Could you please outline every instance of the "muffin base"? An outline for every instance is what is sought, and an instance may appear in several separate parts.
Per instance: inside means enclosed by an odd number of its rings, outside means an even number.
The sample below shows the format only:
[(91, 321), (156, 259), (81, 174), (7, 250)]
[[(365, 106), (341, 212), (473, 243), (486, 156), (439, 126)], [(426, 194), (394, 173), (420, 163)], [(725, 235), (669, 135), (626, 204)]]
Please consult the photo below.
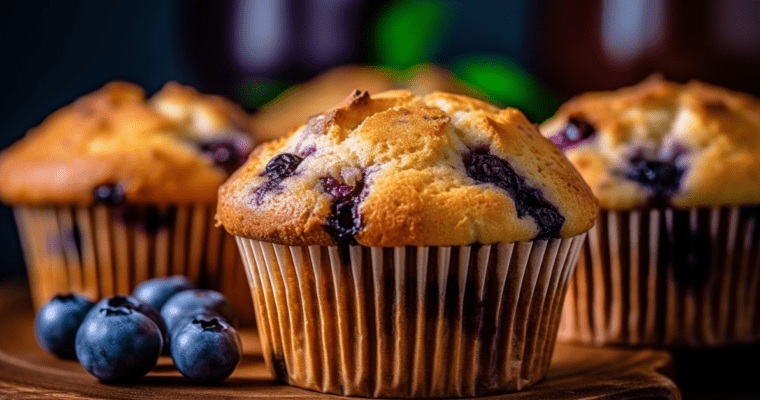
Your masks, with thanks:
[(33, 303), (36, 310), (57, 293), (74, 292), (83, 294), (95, 300), (118, 293), (130, 294), (135, 285), (147, 279), (177, 274), (185, 275), (199, 285), (221, 291), (229, 298), (238, 313), (242, 323), (255, 324), (252, 303), (245, 273), (232, 236), (214, 226), (214, 206), (114, 207), (99, 205), (90, 207), (68, 207), (14, 208), (28, 271)]
[(614, 344), (683, 347), (713, 347), (760, 341), (760, 310), (758, 306), (760, 290), (760, 207), (707, 207), (679, 210), (670, 208), (629, 211), (602, 211), (583, 248), (564, 306), (558, 336), (560, 341), (599, 345)]
[(518, 391), (544, 378), (552, 354), (562, 300), (585, 234), (573, 238), (519, 243), (452, 247), (292, 247), (236, 237), (251, 284), (266, 364), (276, 378), (292, 385), (321, 392), (368, 397), (459, 397)]

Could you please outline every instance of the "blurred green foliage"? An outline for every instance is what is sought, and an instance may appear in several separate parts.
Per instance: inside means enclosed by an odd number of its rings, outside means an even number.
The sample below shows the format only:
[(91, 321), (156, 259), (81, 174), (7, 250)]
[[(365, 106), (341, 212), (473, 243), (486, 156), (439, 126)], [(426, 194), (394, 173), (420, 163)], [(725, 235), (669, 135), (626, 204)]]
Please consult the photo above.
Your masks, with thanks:
[[(562, 99), (515, 61), (499, 53), (486, 53), (482, 51), (464, 49), (453, 58), (443, 60), (441, 54), (447, 45), (446, 40), (459, 29), (478, 29), (478, 26), (456, 27), (457, 17), (469, 3), (465, 1), (422, 0), (396, 0), (389, 3), (376, 18), (370, 31), (373, 64), (384, 66), (395, 72), (397, 80), (402, 81), (419, 65), (425, 63), (439, 63), (448, 68), (461, 80), (482, 90), (488, 100), (502, 107), (510, 106), (520, 109), (536, 122), (540, 122), (551, 116), (560, 104)], [(249, 78), (243, 85), (241, 96), (245, 105), (252, 107), (260, 106), (273, 99), (294, 83), (260, 78)], [(510, 36), (508, 40), (523, 40), (524, 36)]]
[(504, 57), (496, 56), (473, 56), (475, 57), (464, 58), (453, 65), (453, 71), (459, 78), (482, 89), (501, 106), (510, 106), (520, 109), (535, 121), (541, 122), (553, 114), (561, 102), (561, 97), (550, 91), (535, 78), (522, 68)]
[(298, 82), (271, 79), (256, 77), (247, 77), (239, 87), (239, 92), (238, 97), (243, 105), (250, 108), (257, 108), (276, 98), (280, 94)]
[(377, 18), (374, 30), (374, 47), (378, 64), (392, 67), (398, 70), (406, 70), (418, 64), (430, 61), (443, 43), (444, 33), (451, 21), (452, 11), (451, 7), (442, 1), (430, 0), (404, 0), (394, 2)]

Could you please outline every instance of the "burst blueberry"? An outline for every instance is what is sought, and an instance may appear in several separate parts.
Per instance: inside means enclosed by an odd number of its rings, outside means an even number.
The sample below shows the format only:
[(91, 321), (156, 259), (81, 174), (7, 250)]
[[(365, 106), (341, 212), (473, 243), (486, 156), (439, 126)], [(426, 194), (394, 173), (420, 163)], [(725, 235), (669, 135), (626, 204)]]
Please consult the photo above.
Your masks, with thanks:
[(90, 313), (77, 331), (75, 348), (77, 357), (81, 365), (90, 373), (99, 379), (105, 381), (124, 381), (137, 379), (148, 373), (156, 364), (163, 348), (163, 338), (157, 325), (148, 317), (132, 308), (123, 306), (117, 307), (106, 307), (95, 309), (95, 313)]
[(35, 335), (40, 346), (62, 358), (75, 358), (75, 340), (77, 331), (91, 308), (93, 307), (93, 303), (83, 296), (74, 294), (61, 294), (55, 296), (42, 307), (38, 312), (35, 319)]
[(295, 171), (303, 160), (303, 158), (297, 155), (288, 153), (284, 153), (276, 156), (268, 162), (260, 176), (265, 176), (269, 179), (253, 191), (254, 202), (259, 206), (262, 202), (263, 196), (267, 193), (278, 189), (283, 180), (295, 174)]
[(278, 155), (269, 161), (265, 167), (264, 172), (260, 175), (268, 177), (271, 180), (281, 180), (290, 176), (292, 176), (297, 168), (303, 160), (303, 158), (294, 154), (284, 153)]
[(356, 245), (357, 243), (354, 236), (361, 231), (363, 224), (362, 216), (359, 211), (359, 205), (368, 194), (365, 184), (364, 173), (353, 187), (339, 181), (332, 177), (326, 177), (321, 179), (323, 191), (332, 197), (331, 213), (327, 218), (324, 228), (337, 245)]

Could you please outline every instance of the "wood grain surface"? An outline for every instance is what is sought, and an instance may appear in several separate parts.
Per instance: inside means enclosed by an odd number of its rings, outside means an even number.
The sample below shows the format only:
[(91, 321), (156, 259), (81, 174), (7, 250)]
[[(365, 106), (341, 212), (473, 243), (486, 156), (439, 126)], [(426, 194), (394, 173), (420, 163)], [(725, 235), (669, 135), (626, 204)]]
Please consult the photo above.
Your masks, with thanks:
[[(40, 349), (36, 344), (33, 333), (33, 315), (29, 296), (24, 285), (0, 282), (0, 386), (0, 398), (25, 398), (58, 397), (81, 399), (103, 398), (115, 399), (159, 398), (164, 399), (223, 398), (332, 399), (339, 397), (303, 390), (278, 383), (271, 378), (265, 366), (255, 331), (245, 330), (241, 331), (245, 355), (240, 365), (232, 376), (220, 385), (212, 386), (195, 385), (184, 379), (173, 366), (170, 357), (162, 356), (157, 367), (143, 379), (133, 384), (103, 384), (86, 372), (76, 361), (60, 360)], [(639, 399), (680, 399), (678, 387), (664, 374), (672, 368), (672, 358), (667, 352), (652, 350), (599, 349), (558, 345), (555, 351), (547, 378), (527, 390), (512, 394), (487, 397), (493, 399)]]

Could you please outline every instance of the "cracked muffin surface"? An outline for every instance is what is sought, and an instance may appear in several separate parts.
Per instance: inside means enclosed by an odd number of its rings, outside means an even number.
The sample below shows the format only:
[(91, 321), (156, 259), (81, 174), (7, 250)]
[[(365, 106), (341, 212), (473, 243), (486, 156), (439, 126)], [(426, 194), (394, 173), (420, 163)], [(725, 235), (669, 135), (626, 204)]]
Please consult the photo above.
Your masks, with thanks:
[(288, 137), (258, 146), (244, 165), (220, 188), (217, 219), (230, 233), (258, 240), (288, 245), (330, 245), (357, 244), (365, 246), (441, 246), (520, 241), (574, 236), (591, 228), (597, 213), (597, 202), (590, 190), (559, 149), (540, 135), (536, 127), (515, 109), (501, 109), (469, 97), (437, 92), (420, 98), (400, 89), (369, 96), (366, 92), (356, 91), (333, 109), (312, 117)]
[(540, 135), (537, 128), (515, 109), (500, 109), (469, 97), (436, 92), (420, 98), (400, 89), (371, 96), (357, 90), (335, 108), (315, 116), (286, 138), (264, 144), (255, 149), (248, 160), (219, 190), (218, 220), (230, 233), (254, 239), (294, 246), (311, 245), (360, 244), (366, 246), (446, 246), (570, 237), (586, 231), (592, 226), (597, 212), (597, 202), (590, 190), (559, 149)]
[(112, 82), (53, 113), (0, 155), (0, 199), (7, 203), (28, 205), (113, 203), (146, 204), (215, 204), (217, 188), (246, 158), (252, 148), (252, 138), (246, 129), (248, 116), (242, 108), (218, 96), (201, 94), (192, 88), (170, 82), (148, 100), (141, 86), (124, 82)]
[(655, 75), (636, 85), (610, 92), (594, 92), (583, 94), (562, 105), (556, 115), (541, 126), (542, 133), (560, 147), (586, 180), (603, 208), (624, 210), (633, 208), (664, 205), (685, 208), (704, 206), (756, 204), (760, 202), (760, 101), (754, 97), (696, 81), (680, 84), (664, 80), (661, 76)]

